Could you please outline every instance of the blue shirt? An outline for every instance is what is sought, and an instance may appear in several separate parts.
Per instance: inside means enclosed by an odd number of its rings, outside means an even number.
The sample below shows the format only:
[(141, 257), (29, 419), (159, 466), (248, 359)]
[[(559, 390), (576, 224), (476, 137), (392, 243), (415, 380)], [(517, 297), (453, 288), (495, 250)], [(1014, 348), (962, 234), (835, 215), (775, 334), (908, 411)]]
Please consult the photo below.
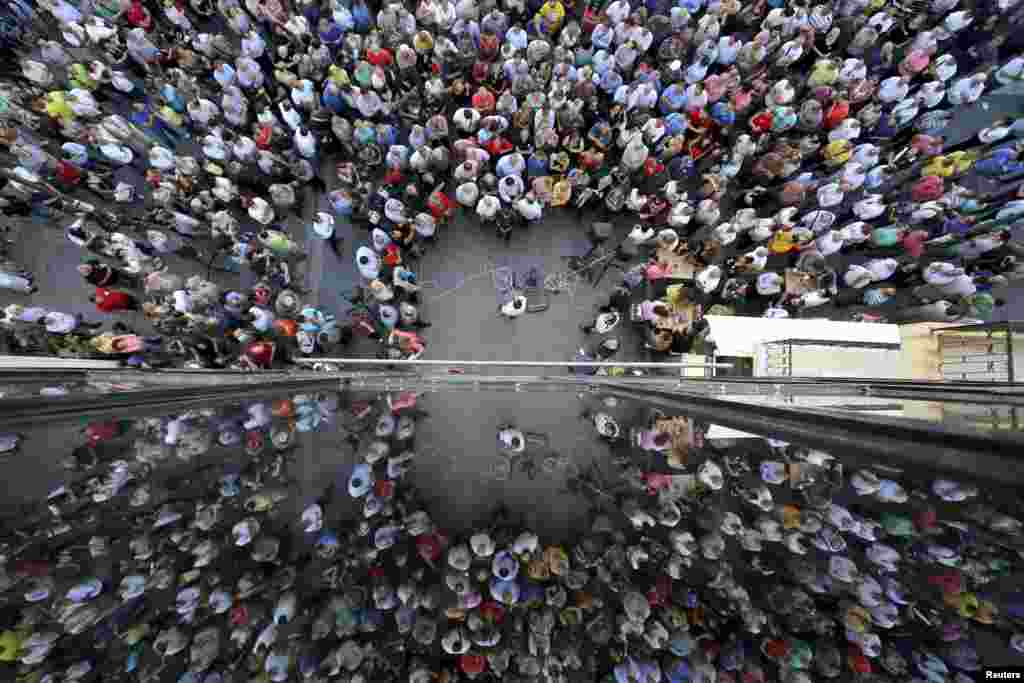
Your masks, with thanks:
[(320, 37), (322, 42), (327, 45), (334, 45), (341, 42), (343, 35), (343, 31), (341, 27), (332, 20), (328, 24), (326, 29), (320, 32)]
[(225, 62), (222, 66), (214, 71), (214, 78), (223, 89), (235, 81), (235, 69)]
[(863, 300), (866, 305), (873, 306), (877, 306), (883, 304), (891, 298), (890, 296), (877, 289), (867, 289), (863, 295)]

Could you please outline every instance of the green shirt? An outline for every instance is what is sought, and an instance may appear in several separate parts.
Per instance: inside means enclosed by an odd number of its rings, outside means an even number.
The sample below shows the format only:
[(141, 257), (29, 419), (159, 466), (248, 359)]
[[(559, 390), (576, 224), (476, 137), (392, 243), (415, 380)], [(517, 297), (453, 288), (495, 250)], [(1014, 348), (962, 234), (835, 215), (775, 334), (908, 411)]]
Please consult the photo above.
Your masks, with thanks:
[(969, 299), (970, 310), (971, 316), (986, 321), (990, 320), (993, 314), (995, 305), (994, 297), (989, 292), (978, 292)]
[(874, 245), (882, 247), (887, 247), (896, 246), (900, 241), (900, 228), (894, 227), (884, 227), (874, 229), (871, 233), (871, 239)]

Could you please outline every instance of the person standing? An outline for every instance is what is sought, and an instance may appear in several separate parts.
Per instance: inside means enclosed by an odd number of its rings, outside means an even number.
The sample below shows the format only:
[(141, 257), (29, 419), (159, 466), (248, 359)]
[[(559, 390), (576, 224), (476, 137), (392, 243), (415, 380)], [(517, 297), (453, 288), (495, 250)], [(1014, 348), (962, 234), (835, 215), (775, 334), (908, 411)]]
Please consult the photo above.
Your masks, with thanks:
[(9, 268), (5, 265), (0, 267), (0, 289), (4, 289), (23, 294), (31, 294), (37, 292), (38, 288), (34, 283), (34, 279), (32, 275), (26, 271)]
[(326, 212), (317, 212), (315, 220), (313, 222), (313, 231), (316, 236), (326, 241), (337, 257), (341, 258), (341, 249), (335, 228), (335, 218)]
[(97, 310), (104, 313), (113, 313), (125, 311), (134, 311), (140, 309), (140, 303), (135, 297), (126, 292), (108, 289), (103, 287), (97, 287), (94, 294), (88, 299), (96, 304)]
[(133, 289), (138, 287), (139, 282), (137, 277), (123, 270), (101, 262), (96, 259), (91, 259), (85, 263), (80, 265), (76, 268), (87, 283), (96, 287), (108, 287), (118, 284)]
[(90, 330), (101, 327), (103, 323), (99, 322), (88, 322), (84, 321), (82, 315), (65, 313), (57, 311), (50, 311), (40, 320), (38, 324), (45, 327), (46, 331), (51, 334), (65, 335), (73, 333), (82, 328), (86, 328)]

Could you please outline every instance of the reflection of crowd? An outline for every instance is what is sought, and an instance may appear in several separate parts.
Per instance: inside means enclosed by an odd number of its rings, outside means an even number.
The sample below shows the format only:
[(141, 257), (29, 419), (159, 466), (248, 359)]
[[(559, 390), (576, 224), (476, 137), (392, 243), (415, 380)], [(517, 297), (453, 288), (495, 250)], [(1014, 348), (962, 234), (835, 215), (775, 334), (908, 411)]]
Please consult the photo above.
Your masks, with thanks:
[[(993, 87), (1020, 81), (1024, 59), (1016, 55), (1020, 9), (1012, 1), (938, 0), (919, 6), (852, 0), (810, 7), (782, 2), (610, 3), (423, 1), (414, 6), (352, 2), (194, 2), (151, 6), (141, 0), (107, 0), (84, 6), (57, 0), (35, 6), (18, 0), (3, 8), (2, 143), (9, 153), (1, 191), (3, 214), (69, 223), (64, 234), (97, 261), (85, 276), (101, 313), (141, 309), (160, 334), (117, 331), (123, 342), (7, 334), (14, 350), (127, 354), (139, 363), (263, 367), (288, 354), (325, 352), (361, 332), (385, 343), (387, 357), (423, 354), (414, 263), (458, 209), (494, 226), (506, 240), (560, 205), (636, 214), (644, 223), (619, 248), (626, 259), (654, 246), (642, 280), (692, 280), (691, 299), (717, 314), (787, 316), (826, 305), (857, 306), (857, 319), (930, 320), (987, 319), (999, 303), (990, 290), (1018, 278), (1020, 250), (1012, 231), (1020, 213), (1020, 121), (1000, 119), (955, 145), (942, 138), (956, 111), (970, 109)], [(307, 250), (288, 219), (300, 215), (305, 193), (327, 190), (320, 171), (326, 160), (337, 163), (338, 188), (327, 195), (332, 211), (312, 216), (310, 234), (341, 254), (335, 221), (353, 221), (371, 233), (354, 257), (363, 281), (354, 326), (324, 327), (327, 311), (306, 317), (277, 310), (277, 300), (302, 294), (293, 279)], [(261, 283), (254, 288), (218, 287), (174, 273), (172, 256), (227, 271), (253, 270)], [(42, 285), (15, 262), (0, 268), (0, 289), (29, 294)], [(678, 346), (663, 328), (648, 341), (656, 349)], [(513, 318), (526, 308), (515, 297), (502, 311)]]
[[(995, 634), (1024, 655), (1021, 595), (988, 589), (1018, 571), (1023, 524), (970, 483), (905, 476), (886, 466), (845, 471), (841, 460), (824, 452), (770, 439), (719, 441), (689, 418), (656, 413), (630, 429), (607, 403), (584, 415), (619, 454), (620, 476), (599, 482), (582, 472), (571, 489), (594, 510), (589, 523), (570, 544), (548, 543), (503, 508), (462, 535), (437, 527), (410, 478), (417, 452), (417, 422), (426, 416), (416, 394), (402, 393), (368, 401), (318, 394), (148, 419), (89, 423), (80, 444), (64, 461), (70, 480), (4, 526), (0, 639), (0, 667), (33, 680), (87, 681), (127, 675), (134, 680), (365, 679), (422, 681), (499, 676), (663, 681), (816, 681), (872, 675), (874, 681), (968, 680), (981, 665), (975, 639), (979, 631)], [(326, 483), (306, 500), (296, 500), (301, 463), (292, 456), (297, 444), (315, 430), (340, 431), (359, 457), (344, 483)], [(497, 433), (500, 451), (522, 454), (537, 437), (507, 423)], [(210, 458), (218, 449), (241, 450), (246, 457), (236, 465)], [(33, 442), (18, 434), (2, 434), (5, 452)], [(665, 455), (664, 466), (654, 465), (651, 454)]]

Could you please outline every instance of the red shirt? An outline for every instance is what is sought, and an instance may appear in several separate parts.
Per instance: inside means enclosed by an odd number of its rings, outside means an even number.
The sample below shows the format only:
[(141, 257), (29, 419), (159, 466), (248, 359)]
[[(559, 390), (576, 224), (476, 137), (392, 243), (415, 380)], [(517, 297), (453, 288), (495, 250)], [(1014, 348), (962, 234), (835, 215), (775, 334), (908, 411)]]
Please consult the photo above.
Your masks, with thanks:
[(903, 239), (901, 244), (906, 253), (914, 258), (918, 258), (923, 254), (925, 246), (925, 241), (929, 239), (929, 235), (926, 231), (920, 230), (916, 230), (908, 233)]
[(273, 133), (273, 129), (269, 126), (262, 127), (257, 135), (255, 142), (258, 149), (265, 150), (270, 149)]
[(151, 18), (141, 3), (136, 1), (132, 3), (126, 15), (128, 22), (136, 27), (140, 27), (149, 32), (152, 27), (152, 23)]
[(378, 50), (369, 50), (367, 53), (367, 59), (373, 66), (389, 66), (394, 62), (391, 53), (386, 49), (380, 49)]
[(844, 100), (836, 100), (826, 112), (823, 121), (825, 128), (830, 129), (834, 128), (840, 124), (843, 120), (849, 116), (850, 110), (849, 103)]
[(107, 421), (109, 422), (100, 422), (90, 423), (86, 429), (86, 434), (90, 441), (95, 442), (111, 440), (117, 437), (121, 432), (119, 423)]
[(60, 183), (64, 185), (77, 185), (81, 180), (81, 171), (73, 165), (63, 160), (58, 160), (56, 170), (56, 176)]
[(128, 293), (102, 288), (96, 288), (95, 293), (95, 301), (98, 310), (106, 313), (127, 310), (131, 307), (132, 302), (132, 298)]
[(769, 112), (761, 112), (752, 117), (750, 124), (755, 132), (762, 133), (771, 129), (773, 121), (773, 115)]

